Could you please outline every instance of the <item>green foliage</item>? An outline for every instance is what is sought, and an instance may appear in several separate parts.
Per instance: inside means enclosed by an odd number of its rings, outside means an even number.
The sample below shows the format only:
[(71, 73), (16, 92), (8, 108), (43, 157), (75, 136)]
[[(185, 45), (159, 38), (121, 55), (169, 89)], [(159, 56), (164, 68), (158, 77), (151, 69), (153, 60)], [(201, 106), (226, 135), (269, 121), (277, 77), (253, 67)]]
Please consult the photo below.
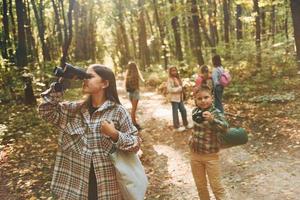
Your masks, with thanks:
[(147, 68), (147, 70), (143, 75), (146, 82), (146, 85), (152, 87), (157, 87), (159, 85), (163, 82), (167, 80), (168, 75), (167, 71), (165, 71), (163, 66), (161, 65), (152, 65), (151, 67)]
[(294, 101), (295, 99), (295, 95), (292, 91), (291, 93), (280, 94), (272, 95), (268, 95), (256, 96), (249, 99), (250, 102), (260, 103), (261, 102), (269, 102), (276, 103), (281, 102), (279, 103), (290, 101)]

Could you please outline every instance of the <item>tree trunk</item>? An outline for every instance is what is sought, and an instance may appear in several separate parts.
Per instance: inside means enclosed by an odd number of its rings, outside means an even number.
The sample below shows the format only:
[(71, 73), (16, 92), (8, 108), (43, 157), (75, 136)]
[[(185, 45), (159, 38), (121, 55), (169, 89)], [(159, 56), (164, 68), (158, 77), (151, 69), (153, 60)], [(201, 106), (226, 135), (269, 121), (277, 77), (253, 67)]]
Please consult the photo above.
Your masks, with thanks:
[(24, 84), (25, 82), (24, 93), (24, 103), (27, 105), (36, 105), (37, 101), (36, 103), (36, 98), (35, 98), (32, 86), (32, 82), (31, 77), (25, 77), (24, 75), (23, 80)]
[(237, 40), (239, 40), (243, 39), (243, 26), (242, 22), (240, 18), (242, 15), (242, 7), (239, 3), (236, 7), (236, 32)]
[[(207, 9), (208, 15), (209, 27), (210, 37), (214, 52), (217, 50), (215, 50), (216, 44), (216, 38), (215, 29), (216, 23), (216, 19), (213, 15), (213, 8), (210, 6)], [(211, 0), (207, 0), (208, 5), (212, 5), (213, 5)]]
[(38, 33), (40, 39), (42, 50), (43, 57), (44, 61), (49, 61), (51, 60), (51, 56), (50, 55), (48, 46), (46, 42), (45, 41), (45, 27), (43, 18), (44, 12), (44, 8), (43, 1), (40, 1), (40, 5), (39, 6), (40, 10), (38, 11), (35, 0), (31, 0), (31, 2), (33, 9), (36, 20), (37, 25)]
[(8, 16), (7, 14), (8, 10), (7, 1), (5, 0), (3, 0), (3, 16), (2, 20), (3, 26), (3, 30), (2, 47), (2, 56), (4, 59), (8, 59), (8, 55), (7, 50), (9, 43), (10, 45), (9, 34), (9, 27)]
[(259, 0), (253, 0), (254, 6), (254, 12), (256, 12), (255, 22), (256, 32), (256, 43), (255, 41), (256, 47), (256, 66), (258, 71), (261, 70), (261, 33), (260, 16), (260, 12), (259, 8), (258, 3)]
[(15, 22), (13, 9), (12, 0), (9, 0), (9, 14), (11, 21), (12, 33), (15, 46), (16, 46), (17, 42), (17, 34)]
[(134, 20), (135, 13), (134, 15), (133, 11), (131, 11), (130, 20), (131, 25), (130, 28), (130, 37), (132, 44), (133, 53), (132, 53), (134, 61), (136, 59), (137, 59), (138, 56), (137, 55), (136, 39), (135, 38), (134, 29), (135, 25)]
[(191, 11), (193, 24), (194, 36), (194, 45), (195, 49), (194, 50), (196, 54), (197, 60), (198, 65), (200, 66), (204, 64), (204, 61), (201, 48), (201, 38), (199, 24), (199, 19), (197, 5), (197, 1), (195, 0), (191, 0)]
[(123, 3), (125, 3), (121, 0), (116, 1), (118, 2), (115, 1), (118, 13), (118, 22), (117, 22), (119, 27), (117, 29), (121, 30), (120, 31), (119, 34), (121, 34), (119, 40), (120, 43), (121, 41), (121, 49), (119, 49), (120, 53), (121, 53), (120, 64), (122, 66), (126, 66), (131, 58), (129, 45), (127, 33), (124, 21), (124, 13), (126, 13), (124, 7)]
[(216, 0), (213, 0), (213, 16), (214, 22), (213, 26), (214, 25), (213, 27), (215, 40), (215, 44), (218, 44), (219, 42), (218, 26), (217, 25), (217, 5)]
[[(182, 61), (183, 61), (183, 56), (181, 42), (180, 28), (179, 27), (178, 16), (174, 16), (171, 20), (171, 23), (174, 35), (175, 40), (175, 44), (176, 56), (177, 60)], [(171, 13), (174, 13), (175, 11), (175, 4), (174, 0), (169, 0), (169, 2), (171, 5)]]
[(147, 35), (145, 22), (144, 17), (145, 15), (144, 2), (145, 4), (144, 0), (140, 0), (138, 1), (139, 11), (139, 27), (138, 25), (139, 33), (139, 55), (141, 63), (140, 62), (141, 69), (142, 67), (145, 71), (146, 66), (149, 67), (150, 65), (150, 54), (149, 49), (147, 43)]
[(288, 0), (284, 0), (285, 10), (285, 18), (284, 22), (285, 32), (285, 36), (287, 40), (289, 39), (288, 28), (288, 24), (289, 12), (288, 8), (289, 10), (288, 4)]
[(204, 36), (208, 43), (211, 48), (212, 53), (214, 54), (216, 53), (216, 49), (215, 44), (214, 44), (209, 36), (208, 31), (206, 25), (205, 17), (204, 15), (203, 8), (204, 7), (200, 6), (200, 17), (201, 15), (200, 21), (200, 25), (202, 29), (202, 31), (204, 35)]
[(57, 34), (57, 36), (59, 44), (60, 45), (62, 46), (63, 42), (62, 33), (59, 14), (58, 7), (58, 5), (56, 4), (54, 0), (51, 0), (55, 16), (55, 23), (56, 27), (55, 27), (56, 29), (55, 34)]
[[(68, 52), (72, 39), (73, 34), (72, 25), (72, 14), (75, 2), (75, 0), (69, 0), (69, 7), (67, 15), (68, 19), (68, 24), (65, 23), (64, 32), (65, 32), (64, 43), (62, 49), (62, 53), (63, 53), (62, 57), (60, 61), (60, 65), (63, 66), (64, 66), (67, 60), (68, 56)], [(63, 11), (63, 6), (62, 9)]]
[(35, 48), (35, 41), (33, 37), (33, 34), (31, 29), (31, 25), (30, 8), (29, 10), (30, 6), (28, 0), (24, 0), (24, 15), (25, 31), (26, 41), (27, 55), (27, 59), (29, 59), (28, 63), (29, 62), (31, 62), (36, 58), (37, 54), (35, 54), (36, 49)]
[(27, 64), (27, 58), (26, 39), (25, 31), (24, 24), (25, 26), (24, 20), (24, 16), (25, 8), (22, 0), (17, 0), (15, 1), (16, 5), (16, 9), (18, 29), (18, 40), (16, 52), (16, 65), (20, 68), (22, 68), (26, 66)]
[(168, 64), (167, 47), (165, 43), (165, 34), (164, 30), (160, 21), (160, 19), (158, 11), (157, 1), (155, 0), (153, 0), (154, 9), (156, 22), (159, 30), (160, 36), (161, 45), (163, 53), (164, 63), (164, 68), (167, 69)]
[(273, 45), (275, 42), (276, 26), (276, 16), (275, 12), (276, 14), (276, 9), (275, 5), (272, 5), (271, 20), (271, 31), (272, 41)]
[(294, 33), (295, 42), (296, 50), (296, 57), (298, 65), (299, 71), (300, 69), (300, 0), (291, 0), (290, 3), (291, 10), (293, 23)]
[(265, 7), (261, 7), (260, 9), (261, 25), (261, 30), (262, 40), (266, 40), (265, 33), (266, 35), (266, 28), (267, 30), (266, 25), (266, 14)]
[(229, 42), (229, 34), (230, 22), (230, 18), (229, 7), (228, 0), (223, 0), (223, 5), (224, 21), (224, 40), (227, 45)]

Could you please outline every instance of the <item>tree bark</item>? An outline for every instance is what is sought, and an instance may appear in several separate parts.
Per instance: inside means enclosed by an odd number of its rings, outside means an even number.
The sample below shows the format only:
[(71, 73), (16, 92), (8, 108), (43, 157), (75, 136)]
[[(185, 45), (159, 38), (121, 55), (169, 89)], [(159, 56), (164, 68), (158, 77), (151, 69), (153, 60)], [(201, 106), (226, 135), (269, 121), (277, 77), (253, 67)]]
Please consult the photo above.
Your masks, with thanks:
[(17, 43), (17, 34), (15, 22), (13, 9), (12, 0), (9, 0), (9, 14), (11, 21), (11, 25), (12, 29), (11, 27), (13, 37), (14, 45), (18, 44)]
[(163, 54), (164, 62), (164, 68), (167, 69), (168, 65), (167, 47), (165, 43), (165, 33), (161, 23), (158, 10), (157, 1), (155, 0), (153, 0), (154, 9), (156, 22), (159, 30), (161, 45)]
[(125, 14), (123, 2), (122, 0), (118, 0), (117, 3), (115, 0), (115, 4), (117, 8), (118, 14), (118, 19), (117, 23), (118, 25), (117, 29), (121, 30), (120, 31), (119, 34), (122, 34), (119, 36), (121, 36), (118, 41), (121, 42), (121, 47), (119, 50), (121, 54), (120, 63), (121, 66), (126, 66), (131, 58), (129, 45), (127, 33), (124, 20), (124, 12)]
[(285, 19), (284, 23), (285, 31), (285, 36), (287, 40), (289, 39), (288, 28), (289, 28), (288, 25), (289, 12), (288, 9), (289, 9), (288, 4), (288, 0), (284, 0), (285, 10)]
[(8, 13), (8, 8), (7, 1), (5, 0), (3, 0), (3, 9), (2, 7), (3, 16), (2, 20), (3, 26), (3, 30), (2, 47), (2, 56), (4, 59), (8, 59), (8, 55), (7, 50), (9, 43), (10, 45), (9, 34), (9, 25), (7, 11)]
[(243, 26), (242, 22), (240, 18), (242, 15), (242, 7), (239, 3), (236, 7), (236, 34), (237, 40), (239, 40), (243, 39)]
[(16, 52), (16, 65), (20, 68), (22, 68), (26, 66), (27, 64), (27, 57), (26, 38), (25, 31), (24, 24), (25, 26), (24, 19), (24, 15), (25, 9), (24, 4), (22, 0), (15, 0), (16, 6), (17, 21), (18, 27), (18, 40)]
[(230, 22), (230, 18), (229, 7), (228, 0), (223, 0), (223, 5), (224, 21), (224, 39), (225, 43), (227, 43), (228, 45), (229, 41), (229, 34)]
[[(214, 48), (213, 49), (215, 52), (216, 40), (215, 28), (216, 24), (216, 19), (213, 15), (213, 7), (209, 6), (207, 10), (208, 14), (209, 27), (210, 37), (211, 42)], [(207, 0), (208, 5), (213, 5), (212, 1), (211, 0)]]
[[(175, 40), (175, 44), (176, 56), (177, 60), (182, 61), (183, 61), (183, 55), (181, 43), (181, 38), (179, 24), (178, 20), (178, 16), (174, 16), (171, 20), (171, 23), (174, 35)], [(174, 0), (169, 0), (169, 2), (171, 5), (171, 13), (174, 13), (175, 11), (175, 4)]]
[[(69, 0), (69, 7), (67, 15), (68, 19), (68, 24), (65, 23), (64, 32), (65, 32), (64, 43), (62, 47), (62, 53), (63, 53), (62, 57), (60, 61), (60, 65), (63, 66), (64, 66), (67, 60), (68, 55), (68, 51), (71, 43), (73, 34), (72, 25), (72, 14), (75, 2), (75, 0)], [(63, 11), (63, 6), (62, 9)]]
[(290, 3), (291, 10), (292, 16), (293, 26), (294, 30), (294, 34), (296, 50), (296, 57), (298, 65), (299, 71), (300, 69), (300, 0), (291, 0)]
[(200, 66), (204, 64), (204, 61), (201, 46), (201, 42), (202, 42), (200, 33), (199, 20), (198, 10), (197, 5), (197, 1), (195, 0), (191, 0), (191, 9), (193, 25), (194, 35), (194, 45), (195, 49), (194, 50), (196, 54), (197, 60), (198, 65)]
[(59, 44), (60, 45), (62, 46), (63, 42), (62, 33), (60, 21), (58, 6), (55, 2), (55, 0), (51, 0), (54, 12), (56, 29), (54, 30), (56, 30), (55, 33), (57, 33), (57, 36)]
[(272, 5), (271, 18), (271, 32), (272, 42), (274, 45), (275, 41), (276, 27), (276, 14), (275, 16), (276, 9), (275, 5)]
[(145, 1), (144, 0), (140, 0), (138, 1), (139, 11), (139, 27), (138, 25), (139, 33), (139, 55), (141, 63), (140, 62), (141, 69), (142, 67), (145, 71), (146, 66), (149, 67), (150, 65), (150, 54), (149, 49), (147, 43), (147, 34), (145, 20), (145, 12), (144, 5)]
[(259, 0), (253, 0), (254, 6), (254, 12), (256, 12), (255, 22), (256, 32), (256, 43), (255, 41), (256, 47), (256, 64), (257, 70), (260, 70), (261, 66), (261, 31), (260, 16), (260, 12), (259, 8), (258, 3)]
[(43, 18), (44, 12), (44, 8), (43, 1), (40, 1), (39, 10), (38, 9), (36, 5), (36, 4), (35, 0), (31, 0), (31, 2), (36, 20), (37, 30), (38, 28), (38, 33), (41, 44), (43, 57), (44, 61), (49, 61), (51, 60), (51, 56), (50, 55), (48, 46), (46, 42), (45, 41), (45, 27)]

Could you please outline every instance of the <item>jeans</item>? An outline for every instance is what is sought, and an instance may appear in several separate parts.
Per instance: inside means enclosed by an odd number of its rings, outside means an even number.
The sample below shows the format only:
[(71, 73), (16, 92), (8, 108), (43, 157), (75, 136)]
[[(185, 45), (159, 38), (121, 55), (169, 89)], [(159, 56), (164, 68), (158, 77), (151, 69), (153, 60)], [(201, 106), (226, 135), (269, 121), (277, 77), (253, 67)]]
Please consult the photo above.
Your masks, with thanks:
[(184, 127), (185, 126), (189, 125), (188, 124), (187, 117), (187, 113), (185, 108), (183, 102), (171, 102), (172, 106), (173, 123), (174, 128), (179, 128), (180, 126), (178, 113), (178, 109), (180, 111)]
[(224, 113), (223, 104), (222, 106), (222, 101), (223, 91), (224, 87), (220, 85), (218, 85), (214, 87), (214, 104), (215, 108), (219, 109), (222, 113)]
[(191, 152), (191, 166), (192, 172), (197, 189), (200, 200), (210, 200), (208, 188), (208, 180), (211, 187), (213, 193), (216, 199), (217, 200), (222, 200), (227, 199), (226, 191), (222, 185), (221, 180), (221, 176), (219, 160), (219, 156), (217, 153), (207, 154), (201, 154), (193, 152)]

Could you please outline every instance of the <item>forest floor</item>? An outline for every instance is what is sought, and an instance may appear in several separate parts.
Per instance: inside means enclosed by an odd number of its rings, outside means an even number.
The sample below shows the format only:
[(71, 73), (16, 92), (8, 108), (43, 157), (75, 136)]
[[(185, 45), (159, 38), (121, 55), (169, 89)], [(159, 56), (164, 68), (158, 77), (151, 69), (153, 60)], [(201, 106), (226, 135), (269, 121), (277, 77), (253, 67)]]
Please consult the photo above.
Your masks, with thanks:
[[(300, 186), (300, 106), (300, 102), (295, 100), (282, 103), (256, 103), (247, 101), (247, 97), (232, 97), (224, 99), (225, 111), (230, 111), (227, 117), (232, 126), (240, 126), (246, 128), (249, 134), (249, 142), (245, 145), (222, 150), (221, 154), (222, 178), (228, 194), (232, 200), (275, 200), (279, 199), (294, 200), (298, 199), (298, 190)], [(2, 141), (0, 148), (0, 199), (10, 200), (21, 199), (51, 199), (49, 189), (57, 144), (57, 131), (40, 120), (37, 116), (34, 108), (26, 107), (19, 105), (12, 106), (0, 105), (0, 135), (5, 132), (6, 136)], [(198, 199), (196, 189), (191, 172), (189, 162), (189, 151), (187, 143), (191, 130), (179, 133), (173, 130), (172, 125), (171, 105), (167, 102), (165, 97), (149, 89), (143, 88), (138, 109), (138, 118), (143, 129), (140, 133), (143, 140), (142, 147), (142, 161), (149, 179), (149, 187), (145, 199), (150, 200), (154, 199), (169, 200), (189, 200)], [(120, 89), (119, 94), (122, 103), (130, 110), (130, 104), (124, 90)], [(186, 104), (189, 117), (193, 105), (192, 100)], [(296, 99), (300, 98), (299, 83), (297, 88), (292, 88), (296, 93)], [(119, 80), (117, 88), (123, 88), (123, 83)]]

